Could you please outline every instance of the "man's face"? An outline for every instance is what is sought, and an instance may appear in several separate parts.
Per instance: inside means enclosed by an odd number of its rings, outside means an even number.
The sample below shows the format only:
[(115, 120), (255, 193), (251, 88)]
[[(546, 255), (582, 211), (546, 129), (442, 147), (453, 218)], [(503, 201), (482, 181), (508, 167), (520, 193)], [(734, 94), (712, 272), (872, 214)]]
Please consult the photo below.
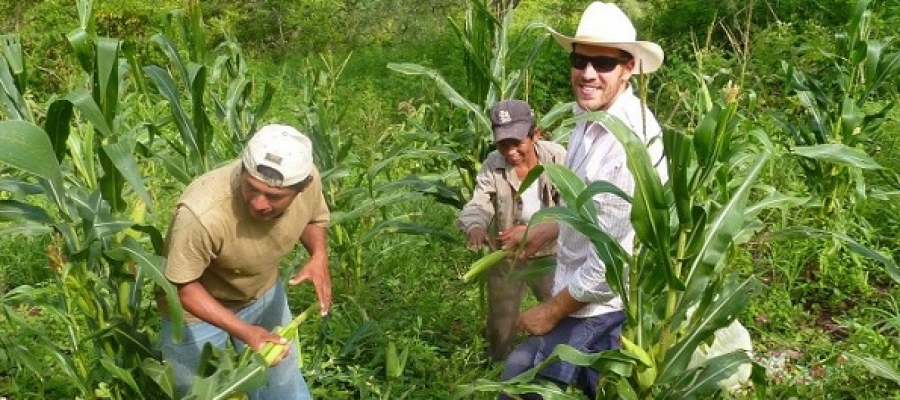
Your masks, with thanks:
[[(615, 63), (611, 70), (603, 71), (603, 67), (592, 62), (587, 63), (584, 68), (580, 68), (576, 65), (571, 66), (571, 80), (573, 93), (578, 104), (583, 108), (589, 111), (607, 111), (616, 98), (626, 87), (631, 75), (634, 64), (634, 60)], [(606, 47), (577, 44), (574, 49), (576, 59), (581, 56), (594, 57), (603, 56), (622, 59), (623, 53), (618, 49)]]
[(250, 215), (254, 218), (261, 221), (268, 221), (273, 220), (281, 216), (298, 194), (295, 189), (283, 187), (273, 187), (253, 177), (246, 172), (241, 173), (241, 195)]
[(512, 166), (516, 166), (528, 160), (533, 157), (536, 158), (534, 146), (534, 142), (538, 139), (535, 135), (534, 137), (526, 137), (520, 140), (516, 139), (505, 139), (495, 143), (495, 145), (498, 151), (505, 159), (508, 164)]

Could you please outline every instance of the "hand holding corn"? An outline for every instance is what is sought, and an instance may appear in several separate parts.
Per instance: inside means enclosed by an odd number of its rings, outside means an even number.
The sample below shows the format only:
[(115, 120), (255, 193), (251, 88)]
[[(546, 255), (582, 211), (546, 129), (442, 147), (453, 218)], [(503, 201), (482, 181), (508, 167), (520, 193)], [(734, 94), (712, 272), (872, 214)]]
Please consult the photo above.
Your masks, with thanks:
[(278, 340), (272, 341), (267, 341), (257, 350), (264, 358), (267, 365), (274, 366), (284, 358), (289, 353), (290, 345), (298, 336), (298, 327), (319, 307), (314, 303), (308, 308), (296, 316), (290, 323), (283, 327), (276, 329), (274, 333), (266, 332), (278, 338)]

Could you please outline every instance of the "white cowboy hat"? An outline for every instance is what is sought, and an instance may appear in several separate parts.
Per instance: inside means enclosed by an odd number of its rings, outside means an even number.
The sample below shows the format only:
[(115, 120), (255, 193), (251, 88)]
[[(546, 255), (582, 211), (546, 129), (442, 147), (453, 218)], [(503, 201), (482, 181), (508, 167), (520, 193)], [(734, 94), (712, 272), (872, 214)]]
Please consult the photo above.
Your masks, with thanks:
[(561, 34), (552, 29), (548, 29), (559, 44), (568, 51), (572, 51), (575, 43), (616, 48), (626, 51), (633, 56), (636, 62), (634, 73), (649, 73), (658, 69), (664, 58), (664, 53), (660, 46), (652, 42), (636, 40), (636, 31), (631, 21), (617, 5), (609, 3), (593, 2), (584, 10), (574, 37), (569, 37)]

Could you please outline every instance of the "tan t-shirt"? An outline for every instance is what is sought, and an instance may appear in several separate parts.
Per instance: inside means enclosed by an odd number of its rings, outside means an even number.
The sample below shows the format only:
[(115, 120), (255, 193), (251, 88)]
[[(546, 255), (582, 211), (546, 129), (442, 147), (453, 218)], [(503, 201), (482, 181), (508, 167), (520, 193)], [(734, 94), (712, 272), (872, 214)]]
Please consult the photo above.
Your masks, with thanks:
[[(211, 295), (227, 307), (234, 309), (239, 308), (258, 298), (274, 285), (278, 277), (278, 268), (282, 259), (294, 249), (307, 224), (325, 226), (329, 219), (329, 212), (322, 193), (322, 185), (318, 171), (314, 170), (312, 183), (299, 194), (281, 217), (273, 221), (259, 221), (250, 216), (240, 193), (241, 164), (239, 160), (200, 176), (187, 187), (179, 200), (166, 238), (167, 258), (165, 273), (166, 278), (176, 284), (198, 280)], [(186, 312), (186, 317), (190, 322), (197, 319)]]

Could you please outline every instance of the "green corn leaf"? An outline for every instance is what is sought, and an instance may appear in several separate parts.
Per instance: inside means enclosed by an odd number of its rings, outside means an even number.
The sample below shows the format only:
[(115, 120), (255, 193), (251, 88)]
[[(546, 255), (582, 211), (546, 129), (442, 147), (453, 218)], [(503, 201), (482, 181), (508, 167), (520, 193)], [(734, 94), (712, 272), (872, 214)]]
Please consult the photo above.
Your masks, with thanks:
[(463, 96), (447, 83), (441, 75), (436, 71), (416, 64), (404, 63), (389, 63), (387, 68), (408, 75), (423, 75), (429, 77), (437, 84), (438, 88), (451, 103), (470, 112), (473, 117), (483, 132), (490, 132), (491, 124), (487, 116), (480, 107), (467, 100)]
[(67, 213), (67, 208), (65, 204), (65, 192), (62, 171), (54, 153), (52, 145), (46, 133), (40, 128), (33, 124), (22, 121), (0, 121), (0, 143), (4, 143), (0, 148), (0, 162), (7, 164), (47, 180), (48, 190), (47, 194), (51, 201), (55, 203), (62, 212)]
[(866, 368), (871, 373), (879, 377), (890, 380), (897, 384), (900, 384), (900, 372), (893, 366), (886, 361), (886, 360), (874, 357), (863, 357), (848, 353), (843, 354), (851, 361)]
[(740, 366), (753, 362), (745, 351), (737, 351), (737, 352), (721, 355), (708, 360), (701, 366), (693, 370), (687, 371), (666, 390), (659, 398), (680, 399), (703, 399), (708, 398), (720, 390), (718, 384), (721, 380), (730, 377)]
[(832, 163), (867, 170), (883, 169), (882, 166), (864, 151), (856, 148), (852, 148), (842, 144), (822, 144), (810, 146), (797, 146), (792, 149), (794, 153), (800, 156), (820, 161)]
[[(199, 154), (200, 144), (198, 141), (199, 137), (193, 124), (183, 108), (178, 89), (174, 81), (167, 71), (157, 66), (144, 67), (144, 72), (149, 75), (159, 91), (168, 102), (173, 117), (182, 139), (183, 143), (189, 150), (195, 154)], [(185, 79), (187, 79), (187, 70), (185, 73)]]
[(742, 184), (734, 190), (728, 200), (702, 229), (702, 236), (700, 232), (691, 239), (699, 239), (700, 243), (690, 243), (688, 247), (692, 249), (692, 258), (688, 260), (684, 281), (687, 287), (686, 291), (680, 302), (679, 308), (686, 308), (699, 298), (714, 274), (715, 267), (723, 260), (728, 249), (744, 224), (747, 217), (745, 212), (747, 199), (756, 180), (771, 156), (770, 152), (764, 150), (757, 158), (752, 166), (745, 172)]
[(99, 86), (99, 102), (107, 124), (111, 125), (115, 119), (118, 110), (119, 102), (119, 52), (121, 41), (115, 38), (98, 38), (96, 47), (97, 59), (97, 64), (96, 73), (97, 81), (94, 83)]
[(704, 294), (706, 298), (698, 306), (692, 318), (692, 322), (684, 331), (684, 336), (669, 349), (659, 367), (658, 383), (665, 384), (677, 379), (689, 364), (692, 354), (700, 344), (710, 338), (717, 330), (730, 324), (755, 294), (761, 290), (762, 284), (755, 278), (751, 277), (742, 282), (731, 281), (721, 288), (716, 285), (710, 286)]
[(140, 174), (140, 169), (134, 157), (134, 144), (129, 138), (115, 143), (104, 144), (103, 147), (105, 153), (120, 174), (131, 186), (134, 191), (149, 208), (152, 213), (153, 205), (152, 199), (147, 191), (142, 177)]
[(29, 221), (45, 225), (53, 225), (55, 221), (51, 217), (44, 209), (34, 205), (14, 200), (0, 199), (0, 221), (4, 222), (13, 221)]
[(184, 326), (184, 312), (174, 285), (164, 276), (164, 268), (165, 258), (161, 256), (149, 253), (144, 250), (142, 245), (130, 237), (126, 236), (121, 247), (108, 252), (110, 256), (117, 259), (125, 259), (126, 257), (134, 262), (141, 276), (149, 277), (154, 284), (163, 289), (165, 296), (165, 300), (168, 312), (168, 316), (172, 323), (173, 331), (173, 337), (181, 338)]

